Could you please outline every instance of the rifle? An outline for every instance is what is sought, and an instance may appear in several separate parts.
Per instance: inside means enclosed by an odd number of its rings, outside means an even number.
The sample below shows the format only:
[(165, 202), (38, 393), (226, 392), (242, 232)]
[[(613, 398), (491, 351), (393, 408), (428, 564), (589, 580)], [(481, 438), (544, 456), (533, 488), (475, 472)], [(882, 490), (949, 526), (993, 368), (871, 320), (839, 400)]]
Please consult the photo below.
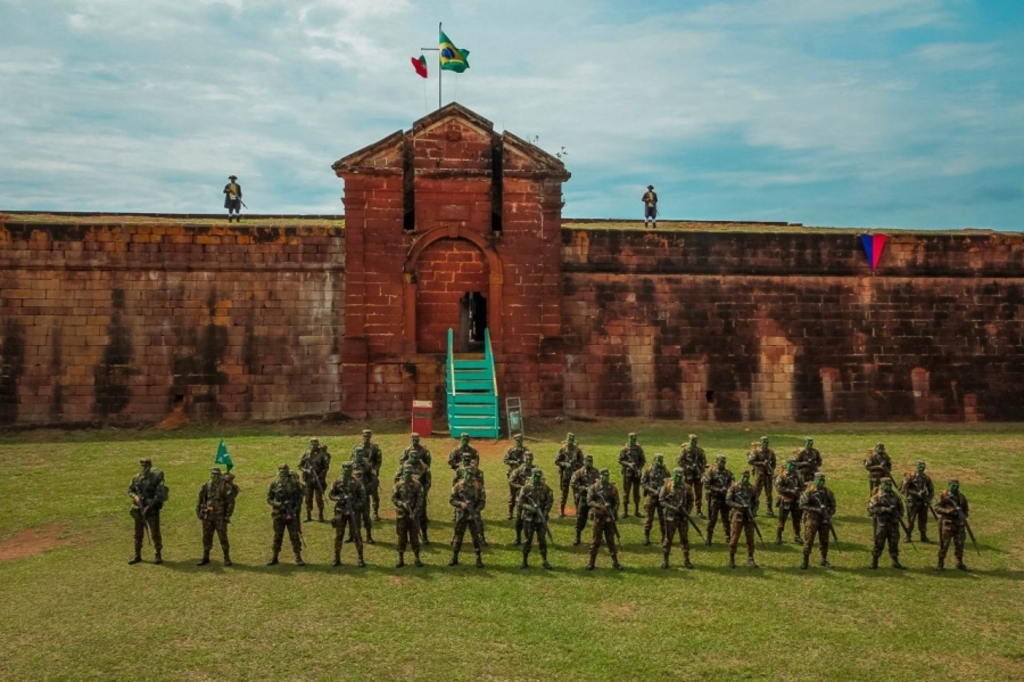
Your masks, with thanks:
[(537, 514), (543, 529), (543, 533), (550, 537), (552, 544), (554, 544), (554, 538), (549, 526), (547, 518), (543, 511), (532, 495), (527, 495), (526, 498), (532, 508)]
[(685, 508), (686, 498), (685, 493), (679, 505), (673, 505), (676, 511), (682, 515), (695, 530), (702, 541), (706, 541), (704, 536), (699, 527)]
[(324, 493), (324, 488), (315, 469), (311, 464), (307, 464), (306, 467), (302, 468), (303, 473), (305, 473), (313, 477), (317, 487), (322, 497)]
[(832, 520), (832, 518), (828, 510), (827, 504), (824, 504), (821, 498), (817, 496), (814, 497), (818, 502), (818, 507), (808, 509), (813, 512), (816, 511), (821, 514), (823, 519), (828, 526), (831, 535), (834, 540), (837, 552), (842, 553), (839, 545), (839, 541)]
[(462, 502), (466, 504), (465, 509), (460, 509), (456, 511), (457, 514), (461, 512), (469, 517), (470, 522), (472, 522), (481, 540), (483, 539), (483, 527), (482, 520), (479, 513), (471, 502), (466, 498), (463, 492), (461, 499)]
[[(281, 514), (284, 514), (284, 520), (286, 524), (290, 524), (292, 518), (297, 519), (300, 517), (301, 507), (301, 497), (299, 500), (298, 508), (293, 510), (292, 506), (288, 505), (282, 497), (280, 488), (276, 497)], [(299, 522), (297, 525), (298, 533), (302, 547), (305, 549), (306, 545), (302, 531), (302, 526)]]
[(136, 495), (136, 505), (140, 512), (141, 521), (142, 521), (144, 529), (144, 535), (149, 545), (152, 546), (152, 541), (150, 537), (150, 533), (147, 520), (146, 519), (146, 513), (148, 509), (148, 505), (143, 508), (141, 496)]
[(975, 549), (979, 556), (981, 556), (980, 551), (977, 545), (975, 537), (965, 514), (960, 506), (953, 503), (953, 509), (957, 514), (959, 522), (963, 523)]
[(758, 526), (752, 509), (749, 504), (744, 504), (739, 507), (745, 515), (748, 515), (758, 537), (763, 549), (766, 549), (762, 534)]
[[(908, 524), (904, 520), (902, 514), (898, 514), (897, 518), (901, 527), (905, 534), (905, 538), (917, 552), (916, 544), (913, 541), (911, 535), (911, 530)], [(906, 511), (908, 507), (904, 499), (900, 495), (895, 486), (893, 486), (892, 489), (894, 494), (901, 502)]]
[(621, 536), (617, 524), (617, 520), (613, 514), (606, 499), (603, 494), (599, 492), (597, 495), (606, 512), (611, 518), (612, 528), (617, 539), (621, 540)]

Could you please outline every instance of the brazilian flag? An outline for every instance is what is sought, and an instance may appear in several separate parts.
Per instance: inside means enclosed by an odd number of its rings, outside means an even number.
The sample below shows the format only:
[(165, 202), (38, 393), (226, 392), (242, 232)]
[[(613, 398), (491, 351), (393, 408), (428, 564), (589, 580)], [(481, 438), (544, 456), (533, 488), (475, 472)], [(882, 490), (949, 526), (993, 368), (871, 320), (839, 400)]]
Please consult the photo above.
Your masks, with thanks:
[(457, 48), (442, 30), (440, 31), (439, 54), (440, 68), (460, 73), (464, 72), (469, 66), (467, 59), (470, 51)]
[(225, 443), (223, 439), (221, 439), (215, 458), (214, 465), (224, 465), (229, 473), (233, 467), (233, 461), (229, 454)]

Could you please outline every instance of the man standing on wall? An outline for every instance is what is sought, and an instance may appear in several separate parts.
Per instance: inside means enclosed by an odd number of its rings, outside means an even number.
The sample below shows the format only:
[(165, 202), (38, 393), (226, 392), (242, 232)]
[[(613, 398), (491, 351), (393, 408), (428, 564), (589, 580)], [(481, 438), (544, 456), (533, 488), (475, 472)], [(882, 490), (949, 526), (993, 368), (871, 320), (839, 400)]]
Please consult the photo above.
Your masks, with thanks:
[(233, 219), (240, 222), (240, 210), (242, 203), (242, 190), (240, 186), (237, 182), (237, 176), (229, 175), (229, 182), (225, 187), (223, 191), (225, 198), (224, 206), (228, 211), (228, 218), (229, 222)]
[(644, 205), (645, 229), (650, 222), (651, 229), (656, 228), (656, 221), (658, 213), (657, 208), (658, 198), (653, 185), (648, 185), (647, 190), (642, 197), (642, 201)]

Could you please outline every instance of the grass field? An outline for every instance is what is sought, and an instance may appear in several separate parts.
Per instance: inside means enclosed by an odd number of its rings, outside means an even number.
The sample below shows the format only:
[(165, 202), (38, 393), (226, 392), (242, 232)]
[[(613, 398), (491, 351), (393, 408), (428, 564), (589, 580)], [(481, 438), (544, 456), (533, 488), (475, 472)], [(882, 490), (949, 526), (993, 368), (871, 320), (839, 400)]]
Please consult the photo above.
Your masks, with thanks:
[[(366, 546), (367, 569), (356, 569), (353, 545), (344, 546), (341, 568), (331, 569), (333, 528), (323, 523), (305, 525), (307, 568), (296, 568), (288, 551), (281, 566), (267, 568), (271, 531), (265, 493), (278, 461), (296, 463), (309, 435), (319, 435), (334, 453), (333, 479), (364, 425), (239, 427), (158, 431), (29, 432), (0, 438), (0, 676), (5, 680), (265, 680), (392, 679), (470, 680), (1020, 680), (1024, 678), (1024, 543), (1015, 531), (1024, 515), (1024, 438), (1019, 425), (760, 425), (701, 426), (698, 432), (709, 457), (722, 451), (737, 472), (749, 443), (766, 432), (782, 458), (813, 434), (837, 497), (841, 553), (831, 553), (836, 570), (799, 571), (800, 547), (772, 545), (772, 520), (758, 518), (769, 545), (757, 554), (761, 569), (729, 569), (720, 531), (714, 547), (693, 546), (694, 571), (683, 570), (677, 549), (672, 570), (662, 571), (659, 547), (642, 547), (641, 519), (622, 521), (624, 572), (612, 571), (603, 550), (595, 572), (585, 572), (586, 547), (571, 548), (573, 519), (554, 520), (553, 570), (521, 569), (507, 512), (502, 456), (510, 442), (478, 442), (488, 483), (486, 568), (446, 567), (451, 530), (445, 458), (454, 441), (438, 436), (424, 440), (434, 456), (432, 545), (423, 552), (427, 567), (395, 569), (393, 512), (388, 493), (374, 546)], [(968, 545), (967, 561), (974, 573), (934, 573), (936, 544), (902, 548), (909, 571), (871, 570), (863, 458), (878, 439), (884, 441), (900, 474), (924, 458), (938, 487), (957, 475), (970, 502), (981, 557)], [(528, 443), (551, 482), (555, 480), (554, 454), (569, 429), (600, 466), (612, 466), (627, 431), (638, 430), (649, 460), (658, 451), (671, 463), (691, 426), (675, 422), (528, 423)], [(194, 503), (221, 437), (226, 437), (242, 491), (231, 527), (234, 568), (222, 568), (216, 541), (211, 567), (195, 567), (201, 548)], [(155, 566), (148, 546), (141, 565), (127, 566), (132, 546), (127, 485), (146, 454), (165, 472), (172, 496), (163, 513), (165, 565)], [(372, 423), (389, 476), (407, 440), (405, 423)]]

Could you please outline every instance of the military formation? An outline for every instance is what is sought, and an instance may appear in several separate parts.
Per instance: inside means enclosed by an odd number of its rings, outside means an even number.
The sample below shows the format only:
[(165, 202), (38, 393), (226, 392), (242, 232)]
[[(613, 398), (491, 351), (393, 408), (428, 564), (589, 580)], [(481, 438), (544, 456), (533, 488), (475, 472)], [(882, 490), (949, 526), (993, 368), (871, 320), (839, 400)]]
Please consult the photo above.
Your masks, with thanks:
[[(822, 470), (823, 460), (811, 437), (780, 466), (767, 436), (750, 445), (744, 469), (736, 476), (721, 453), (710, 464), (694, 433), (682, 446), (672, 470), (661, 453), (655, 453), (649, 465), (636, 433), (629, 433), (618, 455), (622, 493), (613, 481), (609, 469), (595, 467), (593, 455), (584, 453), (574, 434), (569, 433), (553, 459), (558, 472), (558, 518), (566, 517), (569, 492), (574, 496), (575, 544), (579, 546), (589, 523), (591, 532), (587, 570), (594, 570), (602, 547), (606, 547), (612, 568), (622, 570), (620, 515), (643, 518), (643, 545), (649, 547), (656, 520), (660, 532), (663, 570), (669, 568), (673, 544), (678, 541), (684, 568), (692, 569), (690, 530), (707, 546), (713, 545), (716, 528), (721, 526), (728, 549), (728, 566), (734, 569), (741, 540), (746, 550), (746, 567), (758, 568), (754, 551), (766, 543), (757, 521), (763, 492), (767, 517), (775, 520), (774, 544), (780, 545), (790, 523), (795, 544), (802, 546), (802, 569), (807, 570), (816, 546), (822, 568), (832, 568), (828, 553), (840, 544), (834, 521), (838, 504)], [(269, 566), (278, 564), (286, 530), (297, 566), (304, 566), (303, 506), (306, 522), (326, 522), (325, 502), (333, 503), (334, 550), (332, 567), (341, 566), (343, 545), (354, 545), (357, 567), (365, 567), (364, 542), (373, 544), (373, 525), (380, 522), (380, 473), (385, 457), (366, 429), (334, 481), (330, 482), (331, 454), (318, 438), (312, 438), (295, 471), (282, 462), (266, 493), (273, 533)], [(969, 520), (969, 503), (955, 478), (938, 494), (922, 460), (895, 486), (892, 461), (883, 443), (877, 443), (864, 460), (869, 492), (865, 510), (872, 523), (871, 569), (877, 569), (882, 552), (887, 549), (893, 569), (902, 570), (900, 542), (912, 543), (915, 530), (920, 542), (928, 542), (929, 516), (937, 522), (939, 542), (936, 570), (942, 571), (952, 544), (956, 568), (965, 572), (964, 551), (967, 536), (977, 546)], [(548, 539), (553, 541), (550, 520), (557, 496), (519, 433), (503, 458), (508, 489), (507, 520), (514, 522), (515, 545), (522, 548), (521, 568), (527, 569), (535, 541), (543, 569), (551, 569)], [(414, 566), (422, 568), (421, 545), (427, 545), (432, 456), (416, 432), (400, 457), (390, 500), (395, 511), (397, 568), (404, 568), (406, 554), (411, 548)], [(478, 452), (464, 433), (446, 460), (453, 474), (449, 499), (453, 524), (449, 566), (458, 566), (467, 531), (473, 546), (475, 567), (484, 568), (486, 487)], [(202, 553), (198, 566), (210, 565), (214, 534), (221, 545), (224, 566), (232, 566), (228, 529), (241, 490), (232, 474), (214, 466), (199, 491), (195, 514), (201, 523)], [(134, 526), (134, 553), (128, 564), (141, 563), (144, 540), (149, 537), (156, 565), (162, 563), (161, 509), (170, 497), (163, 473), (144, 457), (128, 489)]]

